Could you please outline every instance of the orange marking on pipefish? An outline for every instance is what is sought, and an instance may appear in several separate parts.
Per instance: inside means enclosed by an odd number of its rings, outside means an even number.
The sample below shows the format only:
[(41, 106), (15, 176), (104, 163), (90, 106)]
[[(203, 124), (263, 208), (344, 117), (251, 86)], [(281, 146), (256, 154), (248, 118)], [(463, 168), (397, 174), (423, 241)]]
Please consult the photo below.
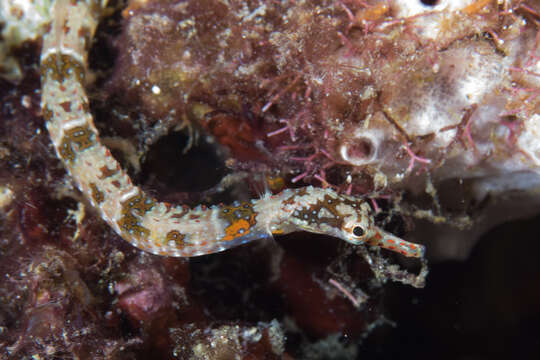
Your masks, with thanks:
[(225, 231), (226, 235), (222, 238), (222, 240), (229, 241), (241, 236), (243, 236), (249, 233), (252, 226), (247, 220), (243, 219), (238, 219), (225, 228)]

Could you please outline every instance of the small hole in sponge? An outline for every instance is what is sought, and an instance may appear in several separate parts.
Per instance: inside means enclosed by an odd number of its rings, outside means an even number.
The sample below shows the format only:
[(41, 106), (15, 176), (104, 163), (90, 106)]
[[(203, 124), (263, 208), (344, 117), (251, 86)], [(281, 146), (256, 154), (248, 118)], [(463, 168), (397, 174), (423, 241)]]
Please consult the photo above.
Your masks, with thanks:
[(376, 150), (374, 144), (372, 140), (366, 137), (360, 137), (344, 143), (341, 148), (341, 155), (344, 160), (354, 165), (361, 165), (372, 161)]
[(373, 146), (372, 142), (368, 139), (366, 138), (362, 138), (355, 142), (349, 149), (350, 154), (355, 157), (370, 158), (373, 152)]

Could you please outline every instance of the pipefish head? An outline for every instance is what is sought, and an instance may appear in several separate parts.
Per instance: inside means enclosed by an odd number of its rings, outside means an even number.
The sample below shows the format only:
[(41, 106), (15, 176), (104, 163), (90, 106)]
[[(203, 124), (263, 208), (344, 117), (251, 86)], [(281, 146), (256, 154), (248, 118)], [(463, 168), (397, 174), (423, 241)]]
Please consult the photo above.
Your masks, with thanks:
[(335, 193), (336, 192), (326, 189), (311, 189), (310, 193), (305, 195), (298, 195), (295, 202), (295, 209), (287, 220), (292, 225), (297, 229), (336, 237), (356, 245), (366, 242), (370, 237), (375, 236), (376, 232), (371, 214), (371, 209), (365, 200)]
[(354, 245), (366, 244), (373, 246), (377, 246), (400, 253), (408, 257), (424, 257), (424, 246), (405, 241), (379, 228), (375, 224), (371, 208), (367, 202), (362, 199), (339, 194), (327, 189), (311, 189), (307, 194), (298, 194), (295, 200), (295, 206), (294, 210), (286, 221), (295, 229), (328, 235), (339, 238)]

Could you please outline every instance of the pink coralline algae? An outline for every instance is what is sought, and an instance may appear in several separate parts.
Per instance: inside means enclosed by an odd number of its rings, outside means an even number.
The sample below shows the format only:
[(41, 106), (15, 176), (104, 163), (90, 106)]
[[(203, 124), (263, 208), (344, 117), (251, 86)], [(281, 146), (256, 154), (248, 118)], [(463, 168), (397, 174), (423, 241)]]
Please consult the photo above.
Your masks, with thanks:
[[(286, 2), (242, 1), (222, 2), (209, 0), (194, 2), (135, 2), (123, 13), (126, 20), (113, 85), (126, 92), (121, 95), (133, 104), (142, 103), (145, 113), (162, 118), (173, 115), (195, 126), (203, 126), (229, 147), (237, 158), (250, 160), (246, 153), (257, 154), (258, 164), (289, 178), (295, 183), (307, 182), (362, 193), (415, 186), (415, 173), (428, 170), (435, 181), (459, 177), (483, 176), (520, 171), (538, 171), (537, 146), (530, 139), (538, 125), (538, 46), (537, 8), (527, 2), (465, 1), (436, 1), (428, 7), (421, 2), (383, 1), (296, 1)], [(233, 131), (242, 127), (241, 136)]]
[[(537, 1), (444, 0), (432, 1), (365, 0), (267, 1), (191, 1), (138, 0), (112, 3), (102, 14), (89, 54), (85, 82), (90, 101), (80, 110), (92, 112), (103, 143), (140, 188), (158, 200), (201, 207), (237, 199), (243, 204), (260, 195), (310, 185), (328, 193), (364, 198), (376, 227), (424, 245), (431, 259), (466, 258), (476, 238), (489, 227), (515, 213), (535, 214), (540, 202), (534, 192), (540, 185), (540, 110), (540, 7)], [(373, 353), (390, 355), (404, 344), (377, 337), (377, 328), (386, 333), (395, 319), (385, 311), (390, 303), (401, 309), (413, 309), (397, 327), (427, 322), (421, 290), (386, 283), (391, 280), (418, 287), (425, 286), (426, 264), (377, 247), (355, 247), (328, 236), (303, 232), (256, 241), (226, 252), (189, 259), (167, 258), (144, 253), (127, 244), (103, 221), (91, 203), (100, 203), (100, 191), (80, 192), (56, 156), (45, 123), (52, 115), (40, 107), (39, 54), (42, 41), (35, 35), (13, 41), (21, 26), (48, 32), (47, 19), (34, 20), (34, 12), (57, 19), (66, 14), (45, 11), (40, 0), (26, 7), (19, 2), (7, 0), (0, 10), (0, 21), (5, 23), (1, 47), (9, 56), (0, 55), (0, 233), (0, 354), (1, 358), (184, 359), (363, 359), (361, 339), (376, 338)], [(451, 287), (435, 264), (436, 289), (444, 287), (444, 301), (452, 301)], [(411, 354), (429, 346), (417, 342)], [(454, 318), (440, 323), (458, 324)], [(461, 229), (473, 226), (466, 236)], [(491, 203), (493, 197), (507, 203)], [(77, 36), (90, 39), (82, 30)], [(432, 297), (437, 305), (443, 296)]]

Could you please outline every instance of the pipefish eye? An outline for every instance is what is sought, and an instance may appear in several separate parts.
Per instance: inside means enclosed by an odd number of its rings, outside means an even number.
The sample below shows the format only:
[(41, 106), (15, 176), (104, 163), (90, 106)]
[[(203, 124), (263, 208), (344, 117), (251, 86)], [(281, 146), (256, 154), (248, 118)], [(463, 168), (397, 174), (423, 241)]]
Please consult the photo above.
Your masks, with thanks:
[(364, 236), (365, 232), (365, 231), (361, 226), (355, 225), (352, 230), (352, 234), (357, 237), (361, 237)]

